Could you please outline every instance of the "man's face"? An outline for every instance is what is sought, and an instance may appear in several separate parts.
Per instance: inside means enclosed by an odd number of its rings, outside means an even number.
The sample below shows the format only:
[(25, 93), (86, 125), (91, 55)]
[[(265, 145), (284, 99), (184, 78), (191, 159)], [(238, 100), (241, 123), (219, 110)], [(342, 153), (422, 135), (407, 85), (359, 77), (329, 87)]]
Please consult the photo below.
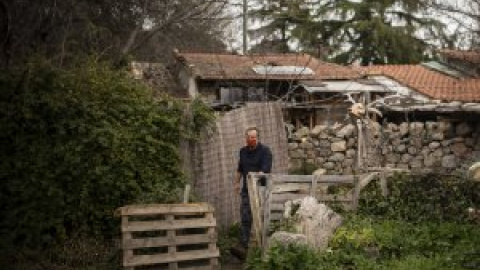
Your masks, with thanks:
[(247, 146), (251, 148), (255, 148), (257, 144), (257, 132), (255, 130), (251, 130), (250, 132), (249, 130), (246, 136), (246, 142)]

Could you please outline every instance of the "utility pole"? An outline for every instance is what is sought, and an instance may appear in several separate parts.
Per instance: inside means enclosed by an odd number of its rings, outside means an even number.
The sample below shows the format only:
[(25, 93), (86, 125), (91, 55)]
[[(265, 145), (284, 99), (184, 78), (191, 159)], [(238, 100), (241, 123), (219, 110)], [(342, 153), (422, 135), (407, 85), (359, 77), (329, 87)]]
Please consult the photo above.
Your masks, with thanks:
[(246, 55), (247, 55), (248, 47), (247, 41), (248, 43), (247, 36), (247, 14), (248, 10), (247, 1), (249, 0), (243, 0), (243, 54)]

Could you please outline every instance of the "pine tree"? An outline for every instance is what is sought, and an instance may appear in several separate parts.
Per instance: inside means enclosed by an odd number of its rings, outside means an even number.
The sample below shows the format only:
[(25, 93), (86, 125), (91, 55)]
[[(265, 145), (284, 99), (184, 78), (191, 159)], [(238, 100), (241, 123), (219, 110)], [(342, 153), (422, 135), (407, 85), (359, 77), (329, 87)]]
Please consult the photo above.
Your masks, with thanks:
[(312, 5), (309, 0), (272, 0), (268, 1), (256, 0), (256, 8), (253, 8), (249, 14), (252, 19), (261, 24), (261, 26), (250, 31), (250, 37), (258, 41), (257, 45), (251, 49), (255, 52), (276, 52), (285, 53), (290, 51), (289, 43), (300, 41), (298, 34), (300, 32), (305, 22), (311, 20), (310, 15), (312, 9)]
[(316, 43), (331, 48), (332, 52), (330, 56), (334, 61), (347, 64), (358, 62), (363, 65), (389, 63), (387, 64), (416, 63), (424, 59), (426, 53), (431, 46), (428, 38), (436, 39), (443, 34), (443, 25), (438, 21), (425, 15), (427, 3), (421, 0), (364, 0), (360, 1), (340, 0), (329, 0), (322, 3), (315, 12), (317, 20), (308, 23), (309, 32), (312, 37), (308, 40), (304, 40), (304, 45), (311, 46)]

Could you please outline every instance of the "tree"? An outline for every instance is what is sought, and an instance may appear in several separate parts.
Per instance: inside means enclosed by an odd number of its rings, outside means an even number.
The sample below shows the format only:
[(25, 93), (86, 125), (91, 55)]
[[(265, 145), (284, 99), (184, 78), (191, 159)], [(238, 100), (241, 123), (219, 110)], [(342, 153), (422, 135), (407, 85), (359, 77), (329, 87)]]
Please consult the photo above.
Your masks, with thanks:
[[(104, 0), (68, 0), (64, 1), (48, 0), (29, 1), (21, 0), (0, 0), (0, 65), (4, 67), (14, 65), (21, 65), (35, 54), (45, 56), (62, 66), (72, 56), (96, 54), (106, 59), (118, 60), (130, 55), (155, 55), (155, 53), (147, 54), (142, 49), (154, 46), (149, 44), (169, 44), (168, 48), (174, 47), (178, 44), (185, 47), (191, 43), (198, 47), (205, 47), (218, 46), (221, 35), (220, 30), (224, 19), (223, 15), (226, 5), (226, 0), (159, 0), (155, 1), (139, 0), (112, 1)], [(185, 34), (176, 39), (170, 37), (178, 33), (192, 33), (197, 32), (203, 37), (202, 42), (191, 42)]]
[(478, 49), (480, 48), (480, 0), (466, 0), (452, 3), (448, 1), (432, 0), (431, 7), (443, 16), (445, 16), (452, 20), (457, 26), (453, 34), (456, 38), (453, 43), (449, 44), (449, 47), (454, 48), (459, 47), (463, 48)]
[(443, 34), (443, 25), (438, 21), (422, 14), (428, 7), (424, 1), (400, 0), (366, 0), (362, 1), (336, 0), (330, 0), (324, 2), (316, 11), (317, 21), (310, 21), (307, 27), (311, 33), (315, 33), (312, 40), (307, 40), (307, 45), (312, 46), (312, 44), (319, 43), (332, 49), (333, 53), (332, 57), (335, 61), (348, 64), (358, 61), (363, 65), (389, 63), (389, 64), (414, 63), (421, 61), (425, 56), (425, 54), (432, 45), (429, 41), (437, 39)]
[(305, 21), (310, 20), (311, 5), (308, 0), (274, 0), (265, 2), (257, 0), (257, 7), (252, 10), (249, 15), (256, 21), (263, 25), (250, 31), (250, 37), (261, 40), (251, 50), (255, 52), (274, 52), (285, 53), (290, 51), (289, 43), (298, 41), (299, 35), (301, 28)]

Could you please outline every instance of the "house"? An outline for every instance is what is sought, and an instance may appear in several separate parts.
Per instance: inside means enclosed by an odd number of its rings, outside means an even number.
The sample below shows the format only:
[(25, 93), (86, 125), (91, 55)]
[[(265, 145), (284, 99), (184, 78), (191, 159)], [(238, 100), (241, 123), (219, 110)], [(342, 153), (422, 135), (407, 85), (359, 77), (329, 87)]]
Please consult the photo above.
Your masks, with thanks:
[(362, 99), (369, 100), (391, 94), (391, 90), (376, 81), (364, 79), (362, 73), (352, 68), (322, 61), (307, 54), (282, 54), (248, 55), (176, 52), (176, 57), (178, 61), (178, 78), (183, 88), (188, 91), (190, 97), (201, 97), (217, 110), (224, 110), (234, 108), (248, 102), (258, 102), (279, 101), (283, 103), (286, 120), (297, 127), (304, 126), (312, 127), (318, 124), (326, 124), (344, 120), (352, 99), (357, 100)]
[(376, 65), (357, 68), (371, 80), (389, 82), (390, 89), (410, 98), (409, 100), (398, 101), (384, 105), (382, 109), (391, 115), (402, 115), (406, 112), (414, 113), (424, 120), (433, 120), (446, 117), (453, 118), (457, 117), (477, 118), (480, 111), (480, 52), (469, 51), (465, 52), (461, 51), (441, 50), (439, 61), (433, 61), (415, 65)]

